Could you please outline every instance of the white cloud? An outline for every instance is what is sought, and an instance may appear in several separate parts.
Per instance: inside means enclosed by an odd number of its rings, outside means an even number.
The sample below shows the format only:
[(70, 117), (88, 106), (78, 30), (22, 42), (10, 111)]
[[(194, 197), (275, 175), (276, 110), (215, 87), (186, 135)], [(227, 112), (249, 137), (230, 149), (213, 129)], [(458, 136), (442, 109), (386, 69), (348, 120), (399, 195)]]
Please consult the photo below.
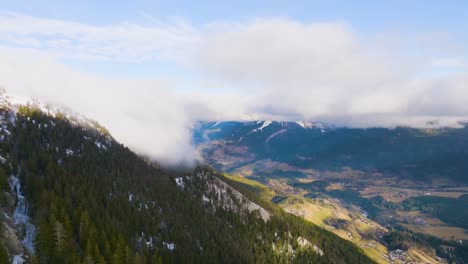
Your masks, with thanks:
[[(339, 120), (348, 125), (403, 125), (423, 126), (427, 120), (447, 119), (447, 116), (468, 116), (468, 91), (467, 72), (458, 72), (441, 76), (428, 74), (430, 59), (421, 59), (420, 54), (416, 52), (414, 57), (402, 52), (400, 48), (387, 45), (370, 45), (362, 41), (349, 25), (341, 23), (316, 23), (308, 24), (286, 19), (260, 19), (206, 35), (198, 52), (198, 67), (202, 67), (207, 75), (216, 77), (232, 87), (237, 87), (244, 93), (254, 93), (261, 105), (255, 109), (258, 115), (271, 113), (273, 108), (289, 114), (282, 117), (298, 116), (306, 119)], [(367, 118), (367, 122), (358, 122), (356, 117)], [(440, 51), (441, 45), (439, 40), (437, 46)]]
[[(463, 50), (453, 55), (453, 49), (447, 50), (447, 57), (443, 53), (443, 41), (439, 38), (437, 42), (437, 55), (423, 56), (402, 51), (400, 42), (396, 45), (366, 40), (350, 25), (343, 22), (317, 23), (304, 23), (289, 19), (269, 18), (236, 23), (220, 22), (200, 26), (178, 21), (169, 24), (153, 23), (145, 26), (127, 23), (107, 26), (96, 26), (73, 22), (38, 18), (16, 14), (7, 14), (0, 17), (0, 76), (0, 83), (11, 92), (67, 105), (102, 122), (117, 138), (136, 150), (159, 159), (174, 161), (189, 160), (193, 154), (188, 130), (193, 120), (277, 119), (288, 120), (307, 119), (333, 122), (354, 126), (393, 126), (398, 125), (427, 126), (427, 121), (436, 121), (438, 125), (457, 126), (457, 121), (468, 120), (468, 75), (466, 71)], [(172, 88), (181, 84), (177, 79), (168, 81), (119, 78), (115, 79), (79, 72), (59, 63), (60, 59), (91, 61), (100, 60), (135, 63), (143, 67), (145, 62), (176, 63), (195, 76), (193, 85), (204, 89), (189, 89), (175, 93)], [(459, 70), (442, 75), (433, 74), (433, 67), (455, 67)], [(413, 49), (414, 42), (407, 45)]]
[(170, 93), (165, 84), (155, 80), (133, 80), (104, 78), (78, 72), (39, 54), (24, 50), (0, 48), (0, 84), (6, 88), (8, 92), (14, 95), (29, 98), (36, 98), (47, 103), (66, 106), (87, 116), (96, 119), (109, 129), (115, 138), (139, 152), (149, 155), (161, 161), (172, 162), (193, 162), (193, 151), (190, 142), (189, 129), (191, 124), (179, 99)]
[(174, 21), (166, 24), (153, 22), (146, 26), (130, 23), (125, 23), (107, 26), (97, 26), (67, 21), (33, 17), (14, 13), (0, 15), (0, 38), (27, 48), (38, 48), (43, 51), (47, 51), (59, 58), (87, 60), (105, 60), (139, 62), (149, 61), (157, 59), (176, 59), (176, 56), (182, 56), (185, 54), (178, 54), (197, 42), (198, 36), (197, 29), (181, 20)]

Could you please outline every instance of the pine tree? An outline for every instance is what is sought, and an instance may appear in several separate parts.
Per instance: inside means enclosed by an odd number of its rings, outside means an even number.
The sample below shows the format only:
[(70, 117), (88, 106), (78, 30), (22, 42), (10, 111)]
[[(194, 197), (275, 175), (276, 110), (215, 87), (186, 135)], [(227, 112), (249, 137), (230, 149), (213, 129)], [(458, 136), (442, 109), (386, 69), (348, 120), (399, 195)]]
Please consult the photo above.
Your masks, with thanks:
[(5, 264), (9, 262), (8, 257), (7, 251), (3, 244), (1, 242), (0, 245), (0, 263), (5, 263)]
[(54, 232), (55, 244), (58, 252), (61, 252), (65, 244), (66, 239), (66, 231), (63, 224), (57, 220), (55, 223)]

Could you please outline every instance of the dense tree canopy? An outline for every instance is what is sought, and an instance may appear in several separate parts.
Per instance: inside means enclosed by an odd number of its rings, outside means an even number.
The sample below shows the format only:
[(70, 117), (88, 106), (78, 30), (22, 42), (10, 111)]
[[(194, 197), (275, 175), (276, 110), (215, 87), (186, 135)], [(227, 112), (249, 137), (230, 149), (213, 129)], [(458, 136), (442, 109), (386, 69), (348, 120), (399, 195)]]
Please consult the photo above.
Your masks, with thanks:
[[(323, 263), (371, 263), (370, 259), (352, 244), (297, 217), (287, 214), (271, 203), (262, 200), (252, 192), (208, 168), (200, 167), (188, 172), (168, 172), (160, 169), (158, 165), (144, 160), (117, 142), (102, 127), (73, 124), (62, 115), (49, 116), (32, 106), (20, 107), (14, 123), (8, 128), (12, 135), (0, 144), (2, 151), (9, 154), (9, 162), (0, 167), (0, 188), (6, 188), (7, 175), (18, 175), (29, 203), (32, 221), (38, 228), (36, 239), (36, 255), (33, 261), (40, 263), (286, 263), (292, 262)], [(216, 178), (221, 179), (241, 191), (243, 195), (261, 206), (271, 213), (270, 220), (264, 221), (257, 211), (232, 210), (232, 205), (223, 205), (220, 201), (219, 194), (209, 186), (217, 183)], [(298, 237), (305, 238), (324, 252), (323, 257), (311, 246), (305, 247), (298, 244)], [(182, 176), (186, 182), (180, 187), (174, 179)], [(0, 246), (0, 258), (4, 257), (3, 250)]]

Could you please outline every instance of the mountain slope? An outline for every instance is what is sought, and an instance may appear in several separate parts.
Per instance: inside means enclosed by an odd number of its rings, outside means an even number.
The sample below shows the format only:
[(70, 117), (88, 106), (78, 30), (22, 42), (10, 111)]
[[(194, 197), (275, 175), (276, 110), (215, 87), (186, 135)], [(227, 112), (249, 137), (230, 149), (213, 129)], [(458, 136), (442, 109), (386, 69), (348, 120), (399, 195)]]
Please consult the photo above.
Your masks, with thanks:
[(70, 118), (58, 112), (48, 113), (33, 105), (20, 107), (15, 111), (6, 103), (1, 110), (2, 123), (0, 149), (1, 160), (0, 169), (2, 223), (9, 231), (2, 228), (2, 242), (0, 246), (0, 258), (5, 255), (16, 263), (29, 262), (38, 263), (259, 263), (313, 262), (318, 263), (372, 263), (354, 245), (297, 217), (292, 216), (209, 168), (199, 167), (192, 171), (171, 172), (160, 169), (158, 165), (144, 160), (117, 142), (103, 129), (93, 122), (71, 122)]

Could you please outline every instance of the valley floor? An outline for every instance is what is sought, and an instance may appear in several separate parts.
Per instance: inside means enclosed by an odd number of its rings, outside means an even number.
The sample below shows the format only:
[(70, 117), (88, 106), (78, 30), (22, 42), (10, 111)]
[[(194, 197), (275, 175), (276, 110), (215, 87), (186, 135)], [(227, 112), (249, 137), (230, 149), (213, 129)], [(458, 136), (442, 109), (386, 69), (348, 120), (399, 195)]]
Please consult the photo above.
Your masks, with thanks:
[[(259, 189), (265, 199), (269, 199), (281, 206), (285, 211), (303, 218), (334, 233), (339, 236), (352, 242), (360, 247), (370, 258), (379, 263), (407, 263), (412, 261), (418, 263), (442, 263), (446, 261), (437, 256), (434, 248), (428, 248), (412, 247), (403, 251), (389, 248), (383, 240), (383, 236), (398, 226), (415, 233), (420, 233), (435, 237), (453, 244), (468, 240), (468, 230), (448, 223), (435, 216), (421, 210), (413, 210), (400, 206), (394, 208), (378, 207), (378, 213), (370, 217), (365, 208), (369, 206), (370, 210), (376, 209), (367, 204), (359, 205), (360, 199), (368, 200), (378, 196), (383, 198), (383, 203), (388, 203), (392, 205), (401, 205), (406, 200), (412, 197), (442, 197), (452, 199), (456, 199), (468, 193), (468, 187), (438, 187), (422, 188), (411, 182), (407, 182), (401, 187), (396, 187), (396, 182), (390, 183), (393, 179), (365, 178), (357, 172), (349, 170), (342, 173), (330, 172), (323, 173), (318, 177), (309, 176), (302, 178), (279, 177), (271, 178), (265, 176), (259, 177), (254, 175), (252, 167), (244, 166), (239, 169), (232, 178), (243, 183)], [(349, 201), (349, 197), (341, 197), (337, 195), (351, 190), (355, 196)], [(353, 184), (342, 181), (347, 177), (354, 177)], [(353, 203), (352, 199), (356, 199), (358, 202)]]

